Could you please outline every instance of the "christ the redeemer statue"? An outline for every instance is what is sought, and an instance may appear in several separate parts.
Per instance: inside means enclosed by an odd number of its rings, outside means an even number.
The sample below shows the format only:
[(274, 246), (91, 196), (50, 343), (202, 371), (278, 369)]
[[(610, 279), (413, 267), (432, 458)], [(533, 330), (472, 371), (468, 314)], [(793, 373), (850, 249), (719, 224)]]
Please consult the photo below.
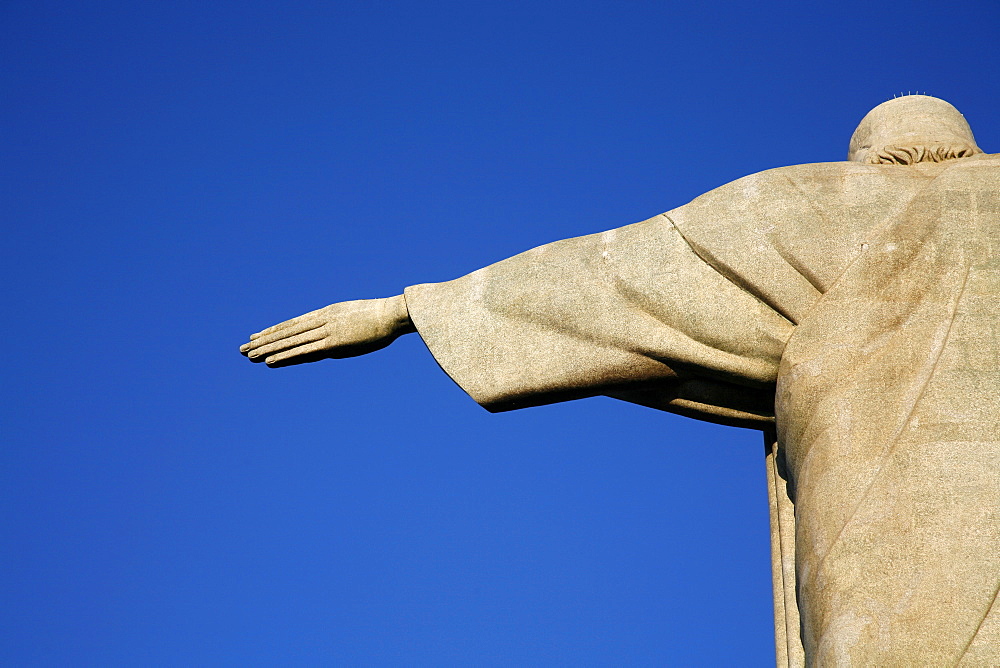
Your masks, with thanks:
[(1000, 250), (1000, 155), (982, 154), (963, 116), (947, 102), (927, 96), (906, 96), (881, 104), (864, 117), (850, 142), (849, 161), (783, 167), (747, 176), (644, 222), (536, 248), (453, 281), (411, 286), (399, 297), (337, 303), (264, 330), (240, 349), (252, 360), (275, 367), (374, 352), (406, 332), (418, 332), (444, 370), (475, 400), (492, 412), (603, 394), (712, 422), (762, 429), (768, 442), (778, 655), (780, 665), (1000, 666)]

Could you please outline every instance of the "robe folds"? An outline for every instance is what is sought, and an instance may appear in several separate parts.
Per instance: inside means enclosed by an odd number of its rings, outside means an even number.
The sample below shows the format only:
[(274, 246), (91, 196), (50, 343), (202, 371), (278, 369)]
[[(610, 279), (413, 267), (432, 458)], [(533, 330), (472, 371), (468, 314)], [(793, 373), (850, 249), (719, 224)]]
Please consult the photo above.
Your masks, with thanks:
[(662, 215), (616, 230), (545, 245), (449, 282), (412, 286), (404, 293), (411, 318), (439, 364), (472, 398), (493, 412), (587, 396), (607, 395), (688, 416), (777, 434), (772, 457), (772, 514), (783, 499), (787, 506), (776, 547), (776, 578), (785, 575), (779, 662), (814, 665), (1000, 665), (1000, 265), (1000, 156), (981, 156), (909, 166), (824, 163), (779, 168), (739, 179)]

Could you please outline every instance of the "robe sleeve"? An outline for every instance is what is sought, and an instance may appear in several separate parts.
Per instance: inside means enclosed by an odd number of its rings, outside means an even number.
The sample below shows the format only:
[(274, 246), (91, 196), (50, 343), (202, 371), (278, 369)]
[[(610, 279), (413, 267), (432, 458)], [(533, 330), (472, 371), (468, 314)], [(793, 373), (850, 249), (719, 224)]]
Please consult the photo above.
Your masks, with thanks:
[(601, 394), (717, 422), (755, 427), (773, 420), (773, 387), (782, 350), (793, 326), (786, 318), (712, 267), (693, 251), (666, 213), (636, 224), (599, 234), (560, 241), (533, 249), (450, 282), (412, 286), (404, 292), (411, 319), (438, 363), (474, 400), (493, 412)]

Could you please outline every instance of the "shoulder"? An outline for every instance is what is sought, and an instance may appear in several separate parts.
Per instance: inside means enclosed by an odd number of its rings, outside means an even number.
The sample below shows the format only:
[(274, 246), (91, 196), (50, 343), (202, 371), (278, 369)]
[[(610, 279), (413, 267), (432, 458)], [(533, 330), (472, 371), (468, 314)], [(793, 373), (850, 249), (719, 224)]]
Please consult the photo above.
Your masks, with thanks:
[(697, 211), (712, 210), (714, 216), (726, 211), (735, 213), (746, 212), (747, 207), (776, 205), (789, 206), (795, 204), (805, 205), (819, 192), (831, 193), (842, 189), (842, 184), (876, 175), (878, 170), (871, 166), (848, 162), (831, 162), (794, 165), (770, 169), (748, 175), (725, 184), (707, 192), (677, 210), (686, 210), (690, 215)]
[[(893, 174), (882, 165), (867, 165), (854, 162), (836, 162), (812, 163), (774, 168), (751, 174), (726, 184), (703, 195), (717, 199), (727, 197), (743, 201), (772, 198), (776, 195), (801, 196), (807, 197), (814, 192), (836, 192), (856, 183), (884, 181)], [(906, 175), (896, 170), (896, 175)]]
[(837, 189), (839, 184), (851, 179), (851, 175), (866, 172), (865, 166), (854, 163), (839, 162), (835, 163), (818, 163), (780, 167), (751, 174), (722, 185), (667, 213), (672, 218), (724, 221), (728, 228), (731, 224), (730, 219), (745, 219), (749, 216), (764, 215), (768, 212), (787, 210), (809, 206), (817, 191), (829, 192)]

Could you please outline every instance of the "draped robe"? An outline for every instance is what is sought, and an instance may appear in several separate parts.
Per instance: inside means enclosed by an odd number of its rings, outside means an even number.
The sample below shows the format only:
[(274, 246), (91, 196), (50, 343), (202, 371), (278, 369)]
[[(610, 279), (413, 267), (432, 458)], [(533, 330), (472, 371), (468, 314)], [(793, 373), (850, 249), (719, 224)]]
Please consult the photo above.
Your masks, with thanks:
[(1000, 665), (1000, 246), (1000, 155), (979, 156), (910, 166), (825, 163), (780, 168), (745, 177), (649, 220), (603, 233), (548, 244), (449, 282), (412, 286), (404, 293), (411, 318), (439, 364), (471, 397), (492, 412), (602, 394), (709, 421), (765, 431), (772, 516), (778, 659), (781, 665)]

